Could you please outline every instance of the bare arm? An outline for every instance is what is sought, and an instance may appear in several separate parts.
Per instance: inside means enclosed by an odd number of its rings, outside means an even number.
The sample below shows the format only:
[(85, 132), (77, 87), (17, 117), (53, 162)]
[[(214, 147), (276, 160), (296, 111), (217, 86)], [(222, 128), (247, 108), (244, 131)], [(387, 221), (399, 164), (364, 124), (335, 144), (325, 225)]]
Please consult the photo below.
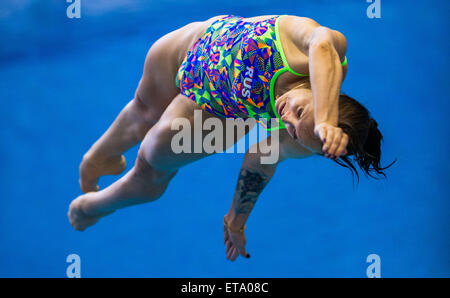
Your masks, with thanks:
[(337, 127), (338, 115), (338, 99), (343, 78), (343, 70), (341, 64), (341, 60), (335, 46), (335, 38), (332, 31), (324, 27), (319, 27), (314, 30), (311, 39), (309, 49), (309, 66), (311, 78), (312, 91), (314, 96), (315, 120), (315, 124), (327, 123)]
[(226, 255), (229, 260), (234, 261), (238, 255), (248, 258), (251, 256), (245, 250), (246, 241), (244, 230), (245, 223), (254, 207), (259, 196), (274, 174), (276, 168), (276, 164), (270, 164), (264, 165), (260, 163), (260, 153), (246, 153), (238, 178), (235, 192), (229, 212), (224, 216), (224, 243), (226, 246)]
[(261, 165), (259, 161), (259, 157), (257, 153), (247, 153), (245, 157), (239, 174), (234, 196), (232, 202), (230, 209), (225, 218), (229, 226), (233, 230), (239, 230), (244, 226), (250, 214), (254, 207), (259, 196), (274, 174), (277, 164), (265, 165)]
[[(261, 164), (261, 158), (262, 154), (259, 152), (246, 154), (239, 174), (235, 192), (229, 212), (224, 216), (224, 240), (226, 247), (226, 252), (227, 258), (233, 261), (240, 255), (248, 258), (249, 256), (245, 249), (246, 241), (244, 231), (245, 224), (256, 203), (258, 198), (275, 173), (276, 167), (280, 162), (289, 158), (303, 158), (312, 155), (313, 153), (296, 142), (290, 137), (286, 131), (280, 131), (279, 154), (278, 162), (273, 164)], [(270, 136), (267, 142), (271, 143)], [(261, 141), (258, 146), (262, 145)]]
[[(273, 176), (279, 163), (285, 160), (293, 158), (304, 158), (313, 155), (313, 152), (299, 144), (284, 130), (277, 131), (278, 138), (273, 138), (273, 134), (268, 139), (253, 145), (251, 149), (245, 155), (239, 174), (235, 192), (229, 212), (225, 217), (231, 229), (238, 230), (244, 226), (260, 194)], [(277, 142), (279, 149), (279, 155), (276, 163), (270, 164), (261, 164), (261, 157), (265, 155), (261, 151), (268, 152), (267, 147), (260, 151), (259, 148), (263, 148), (263, 146), (274, 146), (273, 142)]]

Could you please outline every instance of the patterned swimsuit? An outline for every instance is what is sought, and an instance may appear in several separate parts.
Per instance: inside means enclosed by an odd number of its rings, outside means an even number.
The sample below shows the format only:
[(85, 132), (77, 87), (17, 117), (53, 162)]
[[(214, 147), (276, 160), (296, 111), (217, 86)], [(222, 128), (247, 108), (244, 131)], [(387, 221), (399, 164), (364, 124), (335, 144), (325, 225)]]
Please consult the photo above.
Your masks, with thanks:
[[(274, 85), (278, 76), (287, 71), (299, 76), (308, 76), (297, 73), (289, 67), (280, 42), (278, 26), (281, 15), (257, 22), (249, 22), (243, 21), (243, 17), (228, 15), (213, 22), (203, 35), (199, 38), (188, 52), (177, 73), (176, 83), (181, 92), (202, 107), (202, 109), (220, 117), (243, 118), (254, 118), (268, 130), (281, 129), (285, 127), (275, 109), (274, 100)], [(271, 125), (270, 119), (276, 119), (275, 125)]]

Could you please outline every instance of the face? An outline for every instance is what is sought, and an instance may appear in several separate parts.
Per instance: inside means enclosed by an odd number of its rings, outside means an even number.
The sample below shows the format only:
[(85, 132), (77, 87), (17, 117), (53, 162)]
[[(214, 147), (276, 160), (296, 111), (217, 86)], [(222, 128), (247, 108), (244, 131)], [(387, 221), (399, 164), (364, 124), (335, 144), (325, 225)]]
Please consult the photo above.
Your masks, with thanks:
[(275, 103), (275, 108), (278, 114), (285, 125), (288, 133), (292, 137), (300, 144), (307, 147), (317, 153), (321, 151), (321, 142), (314, 134), (314, 116), (313, 99), (311, 90), (298, 88), (299, 89), (294, 89), (284, 94), (277, 99)]

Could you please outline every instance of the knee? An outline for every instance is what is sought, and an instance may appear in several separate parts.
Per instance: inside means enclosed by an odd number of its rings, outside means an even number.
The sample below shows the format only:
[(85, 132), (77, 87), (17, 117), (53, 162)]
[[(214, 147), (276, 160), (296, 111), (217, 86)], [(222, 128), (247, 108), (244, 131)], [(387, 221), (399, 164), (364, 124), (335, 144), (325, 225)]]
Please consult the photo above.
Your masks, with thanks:
[(167, 132), (170, 131), (170, 127), (160, 121), (148, 132), (142, 144), (138, 154), (143, 161), (144, 161), (154, 169), (163, 172), (167, 172), (176, 171), (176, 169), (170, 168), (171, 162), (171, 145), (170, 134)]
[(174, 175), (177, 171), (170, 170), (166, 170), (155, 167), (145, 158), (141, 150), (140, 150), (135, 164), (135, 168), (136, 172), (143, 176), (147, 178), (150, 183), (161, 183), (165, 181), (170, 180)]

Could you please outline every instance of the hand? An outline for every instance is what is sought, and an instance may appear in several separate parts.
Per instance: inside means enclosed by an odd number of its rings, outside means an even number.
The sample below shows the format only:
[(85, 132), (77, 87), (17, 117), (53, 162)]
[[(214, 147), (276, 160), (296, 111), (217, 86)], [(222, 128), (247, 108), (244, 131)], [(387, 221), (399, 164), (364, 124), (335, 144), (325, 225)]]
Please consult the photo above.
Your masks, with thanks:
[(331, 125), (327, 123), (321, 123), (315, 126), (314, 131), (315, 135), (320, 138), (323, 143), (322, 151), (323, 151), (325, 157), (337, 160), (341, 155), (347, 155), (348, 136), (341, 128)]
[(224, 219), (224, 228), (223, 226), (224, 233), (224, 243), (226, 246), (226, 258), (232, 261), (235, 261), (239, 254), (246, 258), (250, 258), (250, 256), (245, 250), (246, 240), (244, 231), (234, 231), (236, 230), (231, 231), (226, 221)]

